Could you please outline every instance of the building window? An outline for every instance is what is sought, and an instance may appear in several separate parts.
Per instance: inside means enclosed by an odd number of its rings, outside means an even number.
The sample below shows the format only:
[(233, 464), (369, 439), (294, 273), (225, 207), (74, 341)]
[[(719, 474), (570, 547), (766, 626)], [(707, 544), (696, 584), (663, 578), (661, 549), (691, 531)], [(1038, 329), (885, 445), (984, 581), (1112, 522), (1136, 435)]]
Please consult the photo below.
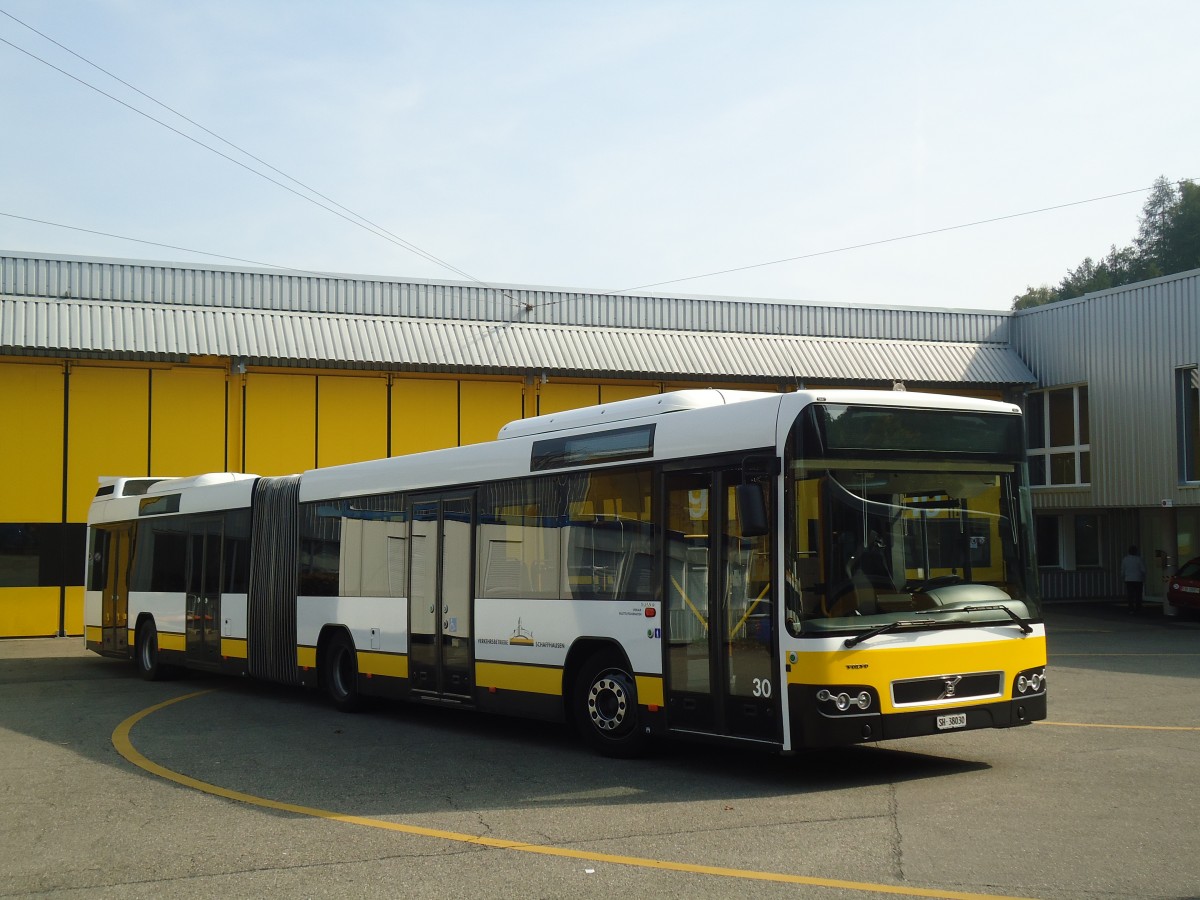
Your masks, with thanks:
[(1182, 482), (1200, 482), (1200, 368), (1193, 366), (1176, 370), (1177, 427), (1179, 467), (1179, 477)]
[(86, 544), (86, 526), (81, 523), (0, 523), (0, 588), (13, 587), (45, 587), (84, 585), (84, 555)]
[(1079, 514), (1074, 517), (1074, 547), (1075, 567), (1080, 568), (1097, 568), (1101, 566), (1100, 523), (1099, 515), (1093, 514)]
[(1086, 485), (1091, 483), (1090, 458), (1090, 424), (1088, 406), (1088, 386), (1083, 385), (1030, 393), (1027, 399), (1026, 410), (1027, 449), (1030, 468), (1030, 483), (1035, 486), (1063, 486)]
[(1037, 560), (1039, 567), (1047, 567), (1056, 568), (1061, 566), (1060, 519), (1056, 516), (1037, 516), (1035, 520), (1037, 551)]

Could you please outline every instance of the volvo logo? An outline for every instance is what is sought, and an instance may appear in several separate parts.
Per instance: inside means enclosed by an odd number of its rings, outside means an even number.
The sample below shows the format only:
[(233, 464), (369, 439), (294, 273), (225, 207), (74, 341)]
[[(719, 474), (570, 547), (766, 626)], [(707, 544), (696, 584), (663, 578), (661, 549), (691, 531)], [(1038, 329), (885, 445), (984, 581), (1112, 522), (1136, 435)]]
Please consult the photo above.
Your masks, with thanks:
[(944, 678), (944, 690), (938, 699), (942, 699), (951, 698), (955, 696), (957, 685), (962, 681), (962, 676), (956, 676), (953, 678)]

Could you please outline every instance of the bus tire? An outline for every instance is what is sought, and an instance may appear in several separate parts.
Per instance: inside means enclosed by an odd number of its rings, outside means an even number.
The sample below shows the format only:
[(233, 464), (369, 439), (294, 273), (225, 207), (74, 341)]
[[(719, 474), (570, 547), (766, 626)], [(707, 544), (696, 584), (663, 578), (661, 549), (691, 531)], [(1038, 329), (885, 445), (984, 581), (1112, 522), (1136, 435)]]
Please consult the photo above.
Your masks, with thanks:
[(618, 758), (633, 758), (644, 754), (649, 740), (640, 724), (635, 680), (620, 655), (612, 651), (601, 651), (590, 657), (581, 667), (575, 688), (575, 719), (581, 735), (591, 747), (602, 755)]
[(152, 619), (147, 618), (138, 627), (136, 636), (134, 660), (137, 669), (142, 678), (148, 681), (158, 681), (166, 679), (170, 673), (170, 668), (161, 663), (159, 647), (156, 627)]
[(358, 679), (357, 655), (352, 639), (342, 631), (333, 635), (326, 646), (320, 666), (321, 679), (325, 694), (336, 708), (343, 712), (354, 712), (363, 708), (363, 699), (359, 690)]

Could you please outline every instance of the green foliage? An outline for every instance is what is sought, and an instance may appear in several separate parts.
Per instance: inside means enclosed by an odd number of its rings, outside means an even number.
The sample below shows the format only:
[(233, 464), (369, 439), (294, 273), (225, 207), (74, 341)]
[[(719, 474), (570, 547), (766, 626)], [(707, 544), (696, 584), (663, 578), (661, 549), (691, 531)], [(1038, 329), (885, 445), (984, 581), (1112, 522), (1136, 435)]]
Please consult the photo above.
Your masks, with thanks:
[(1028, 286), (1026, 292), (1013, 298), (1012, 309), (1023, 309), (1074, 298), (1090, 293), (1200, 267), (1200, 186), (1191, 181), (1171, 182), (1161, 175), (1156, 181), (1142, 209), (1137, 236), (1131, 246), (1120, 248), (1113, 245), (1107, 255), (1098, 262), (1087, 256), (1075, 269), (1069, 269), (1059, 285)]
[(1060, 299), (1053, 287), (1044, 284), (1036, 288), (1028, 286), (1026, 292), (1013, 298), (1013, 309), (1022, 309), (1040, 306), (1055, 302)]

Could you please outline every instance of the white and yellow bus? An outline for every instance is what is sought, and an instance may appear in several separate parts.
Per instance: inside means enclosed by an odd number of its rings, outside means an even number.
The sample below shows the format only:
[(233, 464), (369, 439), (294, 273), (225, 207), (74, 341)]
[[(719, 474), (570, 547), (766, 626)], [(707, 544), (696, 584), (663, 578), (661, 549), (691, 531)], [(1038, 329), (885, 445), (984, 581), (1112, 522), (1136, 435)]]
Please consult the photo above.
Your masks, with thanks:
[(323, 689), (336, 706), (351, 711), (370, 695), (570, 722), (602, 753), (632, 756), (655, 736), (694, 737), (792, 750), (960, 730), (1024, 725), (1046, 716), (1045, 633), (1037, 595), (1021, 416), (1013, 404), (914, 393), (829, 390), (775, 394), (706, 390), (669, 393), (509, 423), (494, 442), (316, 470), (280, 479), (228, 473), (185, 478), (105, 478), (90, 509), (86, 645), (101, 655), (133, 659), (147, 679), (183, 666)]

